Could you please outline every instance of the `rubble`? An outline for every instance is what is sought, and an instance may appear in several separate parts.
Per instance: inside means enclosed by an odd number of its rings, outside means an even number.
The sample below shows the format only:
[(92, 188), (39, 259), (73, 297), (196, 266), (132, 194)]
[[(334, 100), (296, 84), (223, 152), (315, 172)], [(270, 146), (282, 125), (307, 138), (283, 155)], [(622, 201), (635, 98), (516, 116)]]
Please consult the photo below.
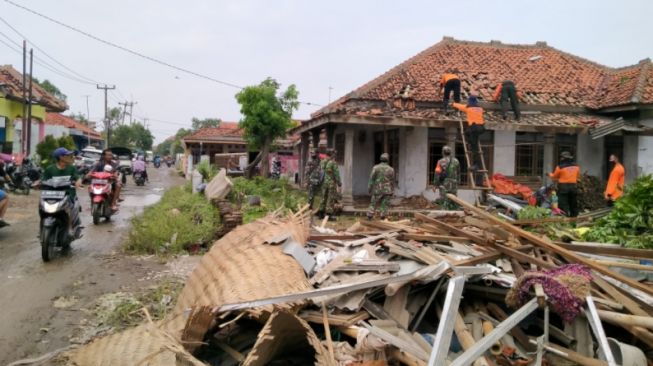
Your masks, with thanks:
[[(150, 365), (290, 365), (294, 364), (337, 365), (509, 365), (544, 364), (616, 365), (623, 352), (651, 356), (653, 348), (653, 326), (649, 320), (653, 312), (653, 286), (628, 277), (604, 264), (607, 259), (653, 258), (651, 250), (558, 243), (528, 231), (451, 196), (464, 210), (447, 215), (440, 211), (431, 215), (415, 214), (414, 220), (388, 221), (359, 221), (345, 232), (336, 232), (319, 224), (310, 228), (307, 208), (287, 217), (270, 216), (238, 227), (216, 242), (190, 275), (172, 313), (162, 321), (144, 324), (126, 331), (97, 339), (65, 355), (76, 365), (131, 365), (146, 361)], [(594, 260), (593, 255), (601, 255), (602, 261)]]

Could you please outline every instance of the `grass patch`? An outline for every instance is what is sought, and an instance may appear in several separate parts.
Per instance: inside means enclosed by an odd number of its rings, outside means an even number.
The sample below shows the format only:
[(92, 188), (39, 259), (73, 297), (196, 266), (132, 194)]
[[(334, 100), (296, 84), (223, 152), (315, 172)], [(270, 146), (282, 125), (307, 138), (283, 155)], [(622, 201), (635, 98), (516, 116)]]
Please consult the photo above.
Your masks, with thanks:
[(183, 288), (183, 283), (177, 280), (165, 280), (155, 286), (149, 288), (139, 295), (134, 295), (122, 293), (109, 294), (101, 298), (96, 312), (102, 324), (110, 326), (118, 330), (120, 330), (138, 325), (145, 321), (145, 316), (142, 309), (146, 307), (153, 320), (159, 320), (164, 318), (172, 308), (175, 300)]
[(173, 188), (165, 192), (161, 200), (155, 205), (145, 208), (143, 214), (136, 217), (132, 220), (132, 228), (125, 246), (127, 252), (138, 254), (150, 254), (165, 255), (183, 252), (191, 246), (198, 245), (202, 246), (211, 242), (219, 228), (219, 212), (201, 195), (192, 193), (189, 184), (182, 187)]
[[(237, 177), (232, 180), (234, 184), (228, 198), (234, 203), (240, 205), (243, 213), (243, 222), (247, 223), (264, 216), (269, 212), (273, 211), (281, 207), (292, 210), (296, 210), (307, 203), (306, 192), (293, 187), (288, 180), (284, 178), (276, 180), (257, 177), (249, 180), (242, 177)], [(261, 206), (250, 206), (247, 202), (247, 196), (259, 196), (261, 200)]]

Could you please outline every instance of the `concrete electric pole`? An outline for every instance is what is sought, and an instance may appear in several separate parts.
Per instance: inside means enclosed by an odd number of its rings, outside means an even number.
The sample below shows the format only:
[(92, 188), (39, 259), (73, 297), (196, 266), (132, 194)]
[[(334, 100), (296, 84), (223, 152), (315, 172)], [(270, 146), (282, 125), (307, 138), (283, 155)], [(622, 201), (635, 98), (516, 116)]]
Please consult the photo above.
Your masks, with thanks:
[(102, 86), (98, 84), (96, 89), (100, 89), (104, 90), (104, 104), (105, 114), (104, 118), (106, 133), (106, 146), (104, 147), (108, 148), (110, 143), (111, 131), (111, 127), (110, 122), (108, 116), (108, 90), (113, 90), (116, 88), (115, 85), (111, 86), (106, 85), (106, 84)]

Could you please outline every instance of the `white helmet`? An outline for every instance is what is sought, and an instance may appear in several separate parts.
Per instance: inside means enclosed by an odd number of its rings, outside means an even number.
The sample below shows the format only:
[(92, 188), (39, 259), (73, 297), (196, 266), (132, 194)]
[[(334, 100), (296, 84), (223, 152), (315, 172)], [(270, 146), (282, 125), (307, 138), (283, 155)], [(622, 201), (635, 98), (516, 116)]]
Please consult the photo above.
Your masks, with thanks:
[(104, 167), (104, 172), (111, 173), (113, 171), (113, 167), (109, 164), (106, 164)]

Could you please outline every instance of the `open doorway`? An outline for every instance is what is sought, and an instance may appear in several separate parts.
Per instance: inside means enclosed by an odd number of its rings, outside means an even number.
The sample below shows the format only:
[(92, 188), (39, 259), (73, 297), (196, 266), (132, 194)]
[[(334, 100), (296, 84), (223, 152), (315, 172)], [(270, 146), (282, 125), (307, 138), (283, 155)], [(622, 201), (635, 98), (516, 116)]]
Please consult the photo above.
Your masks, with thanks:
[(610, 164), (607, 163), (610, 155), (614, 154), (618, 157), (622, 164), (626, 165), (628, 163), (624, 159), (624, 148), (623, 135), (609, 135), (604, 138), (604, 158), (603, 171), (603, 180), (607, 180), (609, 176), (611, 168)]

